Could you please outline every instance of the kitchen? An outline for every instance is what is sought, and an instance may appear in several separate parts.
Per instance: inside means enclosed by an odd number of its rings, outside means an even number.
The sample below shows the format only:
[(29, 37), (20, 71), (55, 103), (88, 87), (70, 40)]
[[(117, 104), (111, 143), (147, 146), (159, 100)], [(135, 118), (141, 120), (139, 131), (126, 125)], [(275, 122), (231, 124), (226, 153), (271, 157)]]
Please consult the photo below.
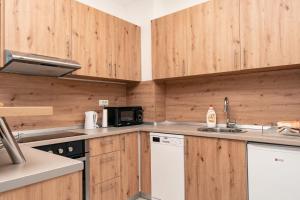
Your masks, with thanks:
[(1, 79), (0, 94), (0, 200), (31, 200), (66, 199), (117, 200), (140, 199), (163, 200), (283, 200), (298, 200), (300, 195), (297, 185), (300, 175), (297, 169), (300, 164), (300, 125), (299, 121), (300, 105), (300, 55), (296, 53), (300, 50), (300, 15), (298, 11), (300, 4), (299, 0), (189, 0), (185, 1), (171, 0), (114, 0), (106, 1), (84, 0), (0, 0), (0, 75)]

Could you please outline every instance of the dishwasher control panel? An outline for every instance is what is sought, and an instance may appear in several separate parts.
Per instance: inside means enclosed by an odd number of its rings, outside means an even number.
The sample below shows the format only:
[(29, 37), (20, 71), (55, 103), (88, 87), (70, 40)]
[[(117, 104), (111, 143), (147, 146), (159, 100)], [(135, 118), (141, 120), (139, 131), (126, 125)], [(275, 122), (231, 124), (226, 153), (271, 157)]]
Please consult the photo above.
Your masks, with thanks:
[(170, 145), (179, 146), (183, 146), (184, 144), (184, 137), (181, 135), (177, 135), (161, 134), (151, 134), (151, 142), (153, 143)]

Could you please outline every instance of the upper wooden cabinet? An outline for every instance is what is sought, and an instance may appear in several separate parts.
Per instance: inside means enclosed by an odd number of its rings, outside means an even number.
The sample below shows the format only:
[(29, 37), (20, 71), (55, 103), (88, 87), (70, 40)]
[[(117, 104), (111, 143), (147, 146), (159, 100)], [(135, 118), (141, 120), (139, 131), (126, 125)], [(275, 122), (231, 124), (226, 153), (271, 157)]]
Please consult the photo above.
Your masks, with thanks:
[(196, 75), (236, 71), (248, 69), (275, 67), (279, 67), (283, 68), (288, 65), (294, 65), (296, 66), (300, 64), (300, 45), (300, 11), (300, 0), (276, 0), (272, 1), (268, 0), (212, 0), (158, 19), (152, 21), (153, 74), (154, 79), (158, 79)]
[(20, 1), (12, 0), (2, 0), (1, 2), (2, 10), (1, 18), (2, 30), (2, 48), (27, 53), (37, 54), (65, 59), (67, 58), (71, 58), (71, 0), (18, 0)]
[(188, 18), (188, 11), (184, 10), (185, 11), (178, 12), (152, 21), (152, 52), (153, 74), (153, 78), (155, 79), (175, 77), (178, 77), (187, 75), (187, 37), (188, 39), (187, 30), (188, 26), (187, 22)]
[(189, 15), (188, 22), (188, 31), (187, 38), (188, 44), (187, 48), (188, 56), (188, 75), (194, 75), (216, 73), (239, 70), (240, 68), (239, 20), (239, 0), (212, 0), (206, 3), (198, 5), (188, 9)]
[(299, 9), (300, 9), (300, 0), (285, 0), (287, 1), (279, 0), (241, 0), (241, 34), (242, 64), (242, 69), (248, 69), (266, 67), (288, 65), (299, 64), (300, 62), (300, 15)]
[(82, 65), (82, 69), (78, 70), (74, 74), (78, 75), (105, 78), (139, 81), (140, 77), (140, 28), (137, 26), (115, 17), (75, 1), (72, 1), (72, 59), (77, 60)]
[(177, 77), (191, 75), (214, 73), (228, 71), (232, 71), (240, 68), (239, 24), (239, 0), (212, 0), (210, 1), (175, 13), (152, 21), (152, 43), (153, 65), (153, 75), (154, 79)]

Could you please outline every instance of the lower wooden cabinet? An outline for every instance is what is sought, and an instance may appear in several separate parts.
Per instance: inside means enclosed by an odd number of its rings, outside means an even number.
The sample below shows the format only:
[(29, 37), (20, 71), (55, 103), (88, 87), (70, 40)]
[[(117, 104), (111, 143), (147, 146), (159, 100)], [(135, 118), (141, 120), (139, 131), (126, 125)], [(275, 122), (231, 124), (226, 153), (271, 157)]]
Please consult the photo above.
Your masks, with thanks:
[(151, 150), (150, 137), (150, 133), (148, 132), (141, 132), (141, 175), (141, 191), (144, 195), (149, 196), (151, 196)]
[(89, 141), (91, 155), (90, 160), (90, 196), (91, 200), (127, 200), (136, 195), (139, 191), (138, 159), (138, 132), (134, 132), (117, 136), (112, 136), (93, 139)]
[(221, 139), (194, 137), (185, 137), (185, 168), (186, 200), (247, 200), (247, 179), (246, 156), (246, 142)]
[(139, 193), (139, 185), (138, 164), (138, 133), (136, 132), (134, 133), (133, 133), (121, 135), (121, 141), (120, 139), (121, 145), (121, 200), (127, 200), (132, 197), (138, 193)]
[(90, 181), (92, 185), (100, 183), (120, 176), (120, 151), (116, 151), (118, 152), (113, 152), (90, 158), (90, 175), (91, 179)]
[(2, 193), (0, 193), (0, 200), (82, 200), (82, 172), (78, 172), (72, 174), (56, 178), (46, 181), (21, 188)]
[(90, 199), (93, 200), (120, 200), (120, 177), (114, 179), (112, 179), (92, 186), (91, 189)]

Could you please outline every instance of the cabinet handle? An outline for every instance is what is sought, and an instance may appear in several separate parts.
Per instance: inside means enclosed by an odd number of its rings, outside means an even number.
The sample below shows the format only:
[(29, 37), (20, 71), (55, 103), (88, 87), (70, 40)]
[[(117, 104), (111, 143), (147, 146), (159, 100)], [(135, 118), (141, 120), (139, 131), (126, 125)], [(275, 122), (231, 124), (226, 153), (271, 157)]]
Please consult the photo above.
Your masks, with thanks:
[(247, 49), (246, 51), (245, 47), (243, 51), (245, 52), (243, 52), (244, 56), (244, 68), (247, 68)]
[(101, 193), (106, 192), (113, 189), (114, 187), (115, 189), (116, 182), (112, 183), (111, 183), (107, 185), (102, 185), (101, 189)]
[(185, 67), (185, 60), (182, 60), (182, 74), (184, 77), (186, 72)]
[(116, 64), (114, 64), (114, 68), (115, 72), (114, 70), (115, 76), (116, 79), (117, 77), (117, 69)]
[(112, 145), (113, 143), (113, 139), (109, 139), (111, 140), (102, 140), (100, 143), (101, 146)]
[(125, 151), (125, 137), (123, 136), (121, 140), (122, 140), (122, 150)]
[(238, 66), (237, 63), (238, 63), (237, 58), (237, 54), (238, 54), (236, 50), (234, 52), (234, 67), (236, 70)]
[(109, 62), (109, 76), (112, 77), (112, 66)]
[(114, 161), (114, 156), (110, 156), (112, 157), (102, 158), (100, 160), (100, 164), (112, 162)]

